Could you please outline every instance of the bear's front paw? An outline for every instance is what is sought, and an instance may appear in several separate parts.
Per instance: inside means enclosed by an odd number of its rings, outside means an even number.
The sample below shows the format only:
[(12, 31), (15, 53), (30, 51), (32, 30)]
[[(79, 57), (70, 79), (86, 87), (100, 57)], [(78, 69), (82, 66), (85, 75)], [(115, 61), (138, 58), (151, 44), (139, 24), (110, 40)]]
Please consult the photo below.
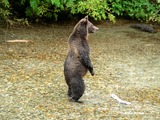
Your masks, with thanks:
[(92, 66), (91, 68), (90, 66), (89, 71), (93, 77), (94, 74), (94, 71)]
[(93, 77), (95, 73), (94, 72), (93, 70), (91, 73), (91, 74)]

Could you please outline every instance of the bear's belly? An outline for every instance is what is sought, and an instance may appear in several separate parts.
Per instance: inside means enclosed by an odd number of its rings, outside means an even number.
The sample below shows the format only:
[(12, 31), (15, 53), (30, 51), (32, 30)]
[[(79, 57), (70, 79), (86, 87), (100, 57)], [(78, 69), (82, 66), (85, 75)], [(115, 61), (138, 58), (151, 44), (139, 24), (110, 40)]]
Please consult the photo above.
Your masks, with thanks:
[(82, 77), (84, 77), (86, 74), (88, 70), (87, 69), (84, 65), (81, 64), (81, 62), (75, 59), (70, 59), (66, 60), (65, 64), (64, 68), (65, 66), (65, 71), (63, 71), (69, 75), (69, 76), (73, 76), (80, 75)]
[(74, 70), (79, 69), (80, 71), (79, 72), (81, 75), (81, 77), (84, 77), (86, 74), (88, 70), (87, 69), (87, 68), (82, 65), (81, 67), (78, 67)]

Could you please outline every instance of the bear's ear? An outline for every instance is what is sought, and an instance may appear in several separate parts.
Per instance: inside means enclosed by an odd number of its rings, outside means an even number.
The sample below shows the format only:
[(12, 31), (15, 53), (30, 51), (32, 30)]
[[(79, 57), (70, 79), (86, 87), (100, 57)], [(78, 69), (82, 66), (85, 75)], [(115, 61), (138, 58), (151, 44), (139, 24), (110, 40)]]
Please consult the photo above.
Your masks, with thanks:
[(85, 18), (88, 22), (88, 16), (89, 15), (85, 16)]

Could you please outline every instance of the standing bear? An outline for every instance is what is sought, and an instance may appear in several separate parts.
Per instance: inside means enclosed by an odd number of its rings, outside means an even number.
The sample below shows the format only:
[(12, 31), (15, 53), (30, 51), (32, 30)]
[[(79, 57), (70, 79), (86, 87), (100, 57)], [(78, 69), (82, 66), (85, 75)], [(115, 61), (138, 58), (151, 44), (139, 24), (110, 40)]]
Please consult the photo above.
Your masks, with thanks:
[(65, 60), (64, 67), (64, 74), (66, 82), (68, 86), (68, 96), (70, 97), (70, 101), (77, 102), (78, 102), (79, 98), (83, 95), (85, 88), (84, 80), (82, 79), (86, 74), (88, 70), (91, 74), (93, 77), (94, 73), (93, 66), (89, 57), (90, 51), (89, 45), (87, 39), (89, 33), (93, 33), (99, 29), (95, 26), (88, 20), (88, 16), (86, 16), (86, 17), (80, 20), (75, 26), (72, 33), (70, 35), (68, 39), (69, 49), (67, 57)]

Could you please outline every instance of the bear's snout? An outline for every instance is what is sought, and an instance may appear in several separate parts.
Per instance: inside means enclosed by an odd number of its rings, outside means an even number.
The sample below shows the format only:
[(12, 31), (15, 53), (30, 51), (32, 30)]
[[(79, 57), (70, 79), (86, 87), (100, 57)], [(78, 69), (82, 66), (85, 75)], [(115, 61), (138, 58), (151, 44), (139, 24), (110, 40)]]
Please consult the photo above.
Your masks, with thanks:
[(88, 33), (93, 33), (99, 30), (99, 28), (93, 25), (88, 28)]
[(93, 26), (92, 32), (89, 33), (93, 33), (99, 30), (99, 28), (95, 26)]
[(97, 31), (99, 30), (99, 28), (95, 26), (94, 25), (94, 30)]

